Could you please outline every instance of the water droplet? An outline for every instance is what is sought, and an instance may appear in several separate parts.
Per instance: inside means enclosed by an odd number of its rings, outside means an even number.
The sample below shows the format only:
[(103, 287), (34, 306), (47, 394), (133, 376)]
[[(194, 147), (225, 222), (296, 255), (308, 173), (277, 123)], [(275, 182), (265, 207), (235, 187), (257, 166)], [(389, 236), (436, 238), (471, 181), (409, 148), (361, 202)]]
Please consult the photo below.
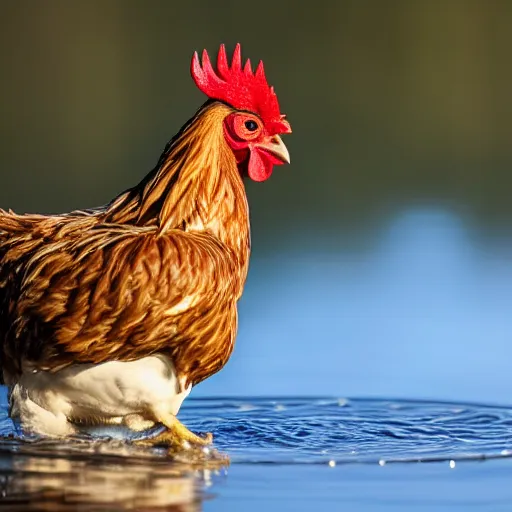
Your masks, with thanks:
[(449, 463), (450, 468), (453, 469), (455, 468), (456, 464), (457, 463), (453, 460), (450, 460)]
[(382, 459), (380, 459), (378, 463), (381, 467), (386, 465), (386, 461)]
[(210, 487), (212, 485), (211, 472), (210, 470), (206, 469), (203, 473), (204, 482), (206, 486), (206, 487)]
[(238, 407), (238, 410), (243, 412), (248, 411), (252, 411), (256, 409), (257, 409), (257, 407), (253, 405), (249, 404), (243, 404)]

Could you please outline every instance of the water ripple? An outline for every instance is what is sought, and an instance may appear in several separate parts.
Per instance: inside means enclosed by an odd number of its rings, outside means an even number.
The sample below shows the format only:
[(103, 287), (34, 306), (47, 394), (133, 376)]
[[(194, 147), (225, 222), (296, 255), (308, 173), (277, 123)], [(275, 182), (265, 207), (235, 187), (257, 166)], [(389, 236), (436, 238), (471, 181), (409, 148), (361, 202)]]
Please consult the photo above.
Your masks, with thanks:
[(213, 431), (218, 448), (229, 453), (233, 463), (320, 463), (379, 462), (446, 460), (493, 458), (507, 456), (512, 452), (512, 409), (494, 406), (433, 402), (391, 400), (286, 398), (282, 399), (217, 399), (195, 400), (182, 410), (181, 418), (192, 429), (200, 431)]
[[(230, 455), (232, 464), (270, 463), (276, 464), (378, 463), (476, 459), (507, 457), (512, 454), (512, 409), (505, 407), (437, 402), (396, 400), (303, 398), (216, 398), (212, 399), (188, 399), (180, 414), (180, 419), (192, 430), (200, 432), (213, 432), (216, 448)], [(40, 443), (23, 444), (4, 441), (0, 446), (0, 451), (14, 451), (36, 454), (49, 452), (72, 455), (87, 453), (102, 457), (113, 456), (142, 458), (153, 457), (162, 458), (162, 453), (132, 450), (120, 441), (105, 443), (44, 441)], [(12, 432), (12, 424), (4, 412), (0, 420), (0, 434), (6, 435)]]
[[(270, 469), (263, 464), (281, 465), (301, 469), (298, 465), (377, 464), (383, 467), (390, 463), (448, 461), (448, 468), (455, 468), (458, 460), (479, 460), (512, 456), (512, 409), (482, 405), (390, 400), (360, 400), (297, 398), (275, 399), (217, 399), (188, 399), (179, 417), (193, 430), (214, 432), (216, 448), (228, 453), (239, 471)], [(7, 436), (15, 433), (4, 401), (0, 400), (0, 459), (0, 511), (101, 511), (154, 510), (199, 512), (213, 484), (226, 478), (226, 467), (208, 466), (207, 460), (197, 461), (189, 458), (170, 458), (165, 450), (136, 447), (122, 439), (80, 438), (65, 441), (43, 440), (27, 442)]]

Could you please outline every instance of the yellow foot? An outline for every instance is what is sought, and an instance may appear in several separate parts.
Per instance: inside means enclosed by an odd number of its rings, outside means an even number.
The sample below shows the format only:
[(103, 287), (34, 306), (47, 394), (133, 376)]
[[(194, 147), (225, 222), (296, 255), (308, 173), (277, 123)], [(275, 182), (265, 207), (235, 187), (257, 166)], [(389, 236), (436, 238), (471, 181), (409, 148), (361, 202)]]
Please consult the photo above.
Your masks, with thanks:
[(219, 452), (210, 446), (214, 438), (211, 433), (207, 434), (204, 438), (197, 435), (192, 432), (173, 416), (174, 419), (166, 418), (166, 429), (154, 437), (135, 441), (136, 444), (146, 446), (165, 446), (168, 450), (168, 454), (172, 456), (177, 462), (181, 462), (196, 467), (214, 469), (219, 469), (228, 465), (230, 461), (228, 456)]
[(160, 420), (166, 428), (163, 432), (151, 438), (138, 441), (136, 443), (155, 446), (156, 445), (165, 445), (171, 448), (183, 448), (187, 449), (193, 447), (205, 447), (212, 444), (213, 438), (212, 434), (208, 433), (204, 438), (197, 435), (192, 432), (173, 415), (169, 415), (164, 421)]
[(213, 436), (211, 433), (207, 433), (205, 438), (200, 437), (192, 432), (175, 417), (173, 421), (172, 426), (166, 425), (169, 430), (177, 439), (183, 443), (187, 442), (192, 445), (205, 446), (211, 445), (213, 441)]
[(164, 445), (170, 448), (183, 448), (187, 449), (191, 447), (205, 447), (212, 444), (213, 437), (210, 433), (204, 438), (198, 436), (187, 429), (182, 425), (186, 432), (177, 431), (173, 429), (168, 429), (153, 437), (142, 441), (145, 444), (156, 446), (157, 445)]

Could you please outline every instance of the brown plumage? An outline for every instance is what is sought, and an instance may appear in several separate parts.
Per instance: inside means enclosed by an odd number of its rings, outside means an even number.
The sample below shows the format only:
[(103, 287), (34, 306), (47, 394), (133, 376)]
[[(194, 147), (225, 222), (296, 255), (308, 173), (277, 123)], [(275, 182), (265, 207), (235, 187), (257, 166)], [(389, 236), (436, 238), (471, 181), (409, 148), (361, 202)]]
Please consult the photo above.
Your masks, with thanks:
[[(276, 133), (267, 131), (256, 99), (252, 112), (240, 111), (235, 104), (225, 104), (222, 97), (212, 97), (166, 146), (156, 167), (136, 186), (121, 194), (104, 207), (55, 216), (21, 215), (0, 210), (0, 356), (4, 382), (13, 387), (26, 372), (58, 372), (71, 365), (84, 364), (97, 365), (111, 361), (134, 361), (155, 354), (167, 357), (174, 367), (181, 391), (200, 382), (222, 368), (232, 353), (237, 329), (237, 302), (242, 293), (247, 274), (250, 248), (248, 206), (242, 177), (268, 171), (269, 163), (252, 160), (256, 148), (267, 156), (272, 165), (281, 163), (282, 143)], [(242, 145), (238, 126), (240, 115), (245, 123), (254, 118), (262, 127), (261, 138)], [(281, 122), (288, 132), (290, 127), (281, 116)], [(203, 92), (207, 88), (194, 76)]]
[[(24, 216), (3, 212), (0, 218), (0, 336), (2, 340), (2, 362), (4, 374), (20, 375), (23, 360), (40, 369), (55, 369), (71, 363), (100, 363), (109, 360), (131, 360), (157, 352), (170, 355), (179, 373), (194, 385), (222, 367), (231, 354), (236, 330), (236, 302), (240, 297), (247, 272), (249, 252), (249, 228), (247, 204), (243, 185), (233, 154), (226, 145), (219, 121), (231, 110), (223, 104), (211, 103), (205, 107), (167, 149), (159, 166), (140, 185), (116, 198), (111, 204), (88, 214), (77, 212), (62, 216)], [(173, 314), (171, 310), (187, 296), (195, 297), (187, 309)]]

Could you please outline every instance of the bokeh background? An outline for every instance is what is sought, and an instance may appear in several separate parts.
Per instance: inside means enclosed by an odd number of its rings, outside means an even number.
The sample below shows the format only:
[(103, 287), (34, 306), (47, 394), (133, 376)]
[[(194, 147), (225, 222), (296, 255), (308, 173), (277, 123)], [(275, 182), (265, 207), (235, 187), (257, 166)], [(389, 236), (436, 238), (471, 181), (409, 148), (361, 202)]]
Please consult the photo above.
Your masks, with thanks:
[(165, 143), (205, 100), (188, 75), (191, 52), (205, 48), (214, 54), (222, 41), (231, 50), (239, 40), (245, 57), (265, 62), (267, 74), (295, 131), (285, 139), (292, 156), (292, 166), (277, 169), (268, 183), (247, 185), (251, 209), (254, 247), (249, 278), (240, 308), (240, 329), (235, 354), (225, 369), (197, 388), (193, 395), (320, 395), (431, 398), (512, 403), (512, 161), (511, 136), (512, 102), (512, 1), (288, 1), (73, 1), (0, 1), (0, 206), (23, 212), (58, 212), (99, 205), (138, 181), (154, 166)]

